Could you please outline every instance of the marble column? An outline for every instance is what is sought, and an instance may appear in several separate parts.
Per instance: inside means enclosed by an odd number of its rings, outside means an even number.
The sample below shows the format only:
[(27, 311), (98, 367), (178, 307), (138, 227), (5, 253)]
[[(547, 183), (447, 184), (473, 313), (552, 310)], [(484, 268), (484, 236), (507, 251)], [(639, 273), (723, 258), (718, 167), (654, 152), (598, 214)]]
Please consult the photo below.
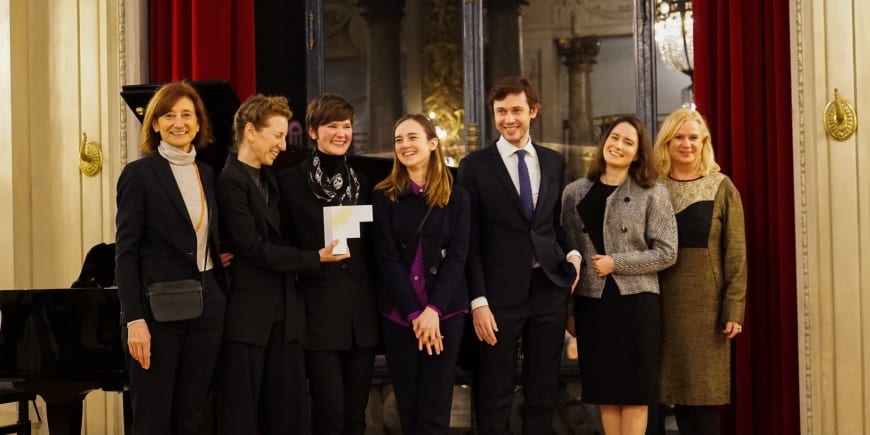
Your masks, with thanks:
[(367, 88), (369, 124), (367, 153), (390, 152), (393, 148), (393, 124), (402, 114), (400, 69), (401, 65), (400, 49), (401, 21), (403, 16), (404, 0), (362, 0), (358, 3), (362, 9), (361, 15), (365, 18), (368, 28)]
[(589, 36), (556, 39), (556, 43), (559, 54), (568, 68), (569, 78), (569, 117), (568, 121), (569, 133), (569, 143), (576, 145), (586, 145), (594, 143), (596, 136), (593, 130), (593, 123), (590, 74), (592, 67), (596, 62), (595, 58), (600, 52), (600, 41), (598, 37)]
[[(488, 36), (488, 42), (484, 50), (485, 62), (485, 68), (484, 75), (487, 95), (492, 86), (502, 78), (508, 76), (522, 76), (522, 46), (521, 7), (528, 4), (528, 0), (486, 0), (484, 4), (486, 11), (486, 29)], [(492, 125), (492, 109), (487, 100), (484, 118), (487, 122), (490, 137), (486, 138), (487, 142), (497, 137), (497, 133)]]

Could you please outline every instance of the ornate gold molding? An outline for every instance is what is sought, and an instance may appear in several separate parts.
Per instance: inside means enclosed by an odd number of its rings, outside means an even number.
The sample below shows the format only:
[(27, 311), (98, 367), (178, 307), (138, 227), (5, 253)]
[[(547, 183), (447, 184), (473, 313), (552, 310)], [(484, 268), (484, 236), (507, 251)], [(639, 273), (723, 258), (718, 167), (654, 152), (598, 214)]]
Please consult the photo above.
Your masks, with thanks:
[(451, 158), (456, 164), (466, 153), (460, 134), (463, 129), (463, 75), (461, 29), (461, 4), (451, 0), (431, 0), (429, 18), (423, 50), (422, 63), (424, 74), (423, 81), (424, 109), (437, 128), (442, 149), (447, 157)]
[(802, 300), (803, 310), (799, 314), (802, 318), (803, 331), (802, 342), (803, 346), (804, 376), (804, 414), (806, 435), (813, 435), (813, 403), (812, 342), (810, 306), (809, 237), (807, 179), (807, 152), (806, 111), (805, 80), (803, 22), (803, 0), (795, 0), (795, 23), (797, 78), (797, 116), (798, 124), (800, 211), (799, 210), (800, 240), (796, 241), (800, 244), (800, 270), (802, 286), (800, 296)]
[[(120, 0), (118, 3), (118, 33), (119, 87), (126, 85), (126, 75), (127, 71), (126, 56), (126, 0)], [(127, 118), (126, 105), (119, 93), (117, 97), (120, 103), (119, 106), (120, 111), (119, 122), (120, 132), (119, 151), (120, 161), (121, 167), (127, 164), (127, 127)]]

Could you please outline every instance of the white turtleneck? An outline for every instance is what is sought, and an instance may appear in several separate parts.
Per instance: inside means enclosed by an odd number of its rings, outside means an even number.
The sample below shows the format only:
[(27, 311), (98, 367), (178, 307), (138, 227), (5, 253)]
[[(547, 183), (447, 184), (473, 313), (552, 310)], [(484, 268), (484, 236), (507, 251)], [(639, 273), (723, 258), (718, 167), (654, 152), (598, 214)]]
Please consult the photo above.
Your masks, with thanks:
[(211, 258), (205, 259), (208, 236), (208, 204), (203, 207), (200, 186), (200, 182), (197, 178), (196, 169), (193, 164), (196, 156), (196, 149), (191, 144), (190, 151), (186, 153), (162, 140), (158, 147), (158, 153), (170, 163), (170, 167), (186, 206), (192, 226), (195, 230), (196, 224), (200, 221), (202, 212), (206, 211), (202, 219), (202, 224), (196, 233), (197, 245), (197, 263), (200, 271), (206, 271), (214, 268)]

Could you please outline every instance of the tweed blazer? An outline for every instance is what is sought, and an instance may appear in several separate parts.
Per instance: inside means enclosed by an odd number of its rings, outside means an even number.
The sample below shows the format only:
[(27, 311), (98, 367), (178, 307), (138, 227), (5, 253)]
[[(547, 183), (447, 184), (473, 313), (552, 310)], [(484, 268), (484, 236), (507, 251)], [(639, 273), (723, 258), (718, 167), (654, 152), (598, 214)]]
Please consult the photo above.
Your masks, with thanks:
[[(603, 237), (606, 253), (614, 259), (613, 277), (623, 295), (635, 294), (645, 292), (659, 294), (658, 272), (671, 266), (676, 262), (678, 241), (676, 222), (668, 192), (664, 186), (658, 183), (650, 188), (643, 188), (629, 176), (607, 199), (603, 227)], [(593, 181), (584, 177), (571, 183), (563, 190), (561, 223), (568, 236), (581, 252), (584, 262), (579, 283), (574, 295), (601, 298), (606, 280), (594, 272), (591, 260), (593, 256), (599, 254), (593, 245), (577, 207), (593, 185)]]

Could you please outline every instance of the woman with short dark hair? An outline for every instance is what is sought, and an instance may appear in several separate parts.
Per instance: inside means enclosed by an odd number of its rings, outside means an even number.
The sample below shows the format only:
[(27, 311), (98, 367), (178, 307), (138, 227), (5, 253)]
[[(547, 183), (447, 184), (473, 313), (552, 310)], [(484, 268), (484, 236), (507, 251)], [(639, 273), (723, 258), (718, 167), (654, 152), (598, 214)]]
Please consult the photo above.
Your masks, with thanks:
[[(369, 245), (370, 224), (362, 224), (361, 237), (347, 240), (350, 257), (339, 262), (324, 264), (316, 271), (302, 271), (297, 274), (297, 286), (302, 291), (306, 309), (306, 332), (304, 340), (312, 407), (312, 431), (317, 434), (364, 434), (366, 410), (376, 348), (379, 343), (377, 304), (373, 281), (375, 273), (374, 258)], [(324, 94), (310, 101), (306, 113), (307, 132), (316, 146), (307, 160), (279, 175), (280, 200), (282, 219), (291, 245), (306, 250), (320, 249), (324, 240), (324, 206), (365, 205), (371, 203), (371, 186), (365, 176), (354, 169), (346, 157), (352, 142), (354, 109), (348, 101), (336, 94)]]

